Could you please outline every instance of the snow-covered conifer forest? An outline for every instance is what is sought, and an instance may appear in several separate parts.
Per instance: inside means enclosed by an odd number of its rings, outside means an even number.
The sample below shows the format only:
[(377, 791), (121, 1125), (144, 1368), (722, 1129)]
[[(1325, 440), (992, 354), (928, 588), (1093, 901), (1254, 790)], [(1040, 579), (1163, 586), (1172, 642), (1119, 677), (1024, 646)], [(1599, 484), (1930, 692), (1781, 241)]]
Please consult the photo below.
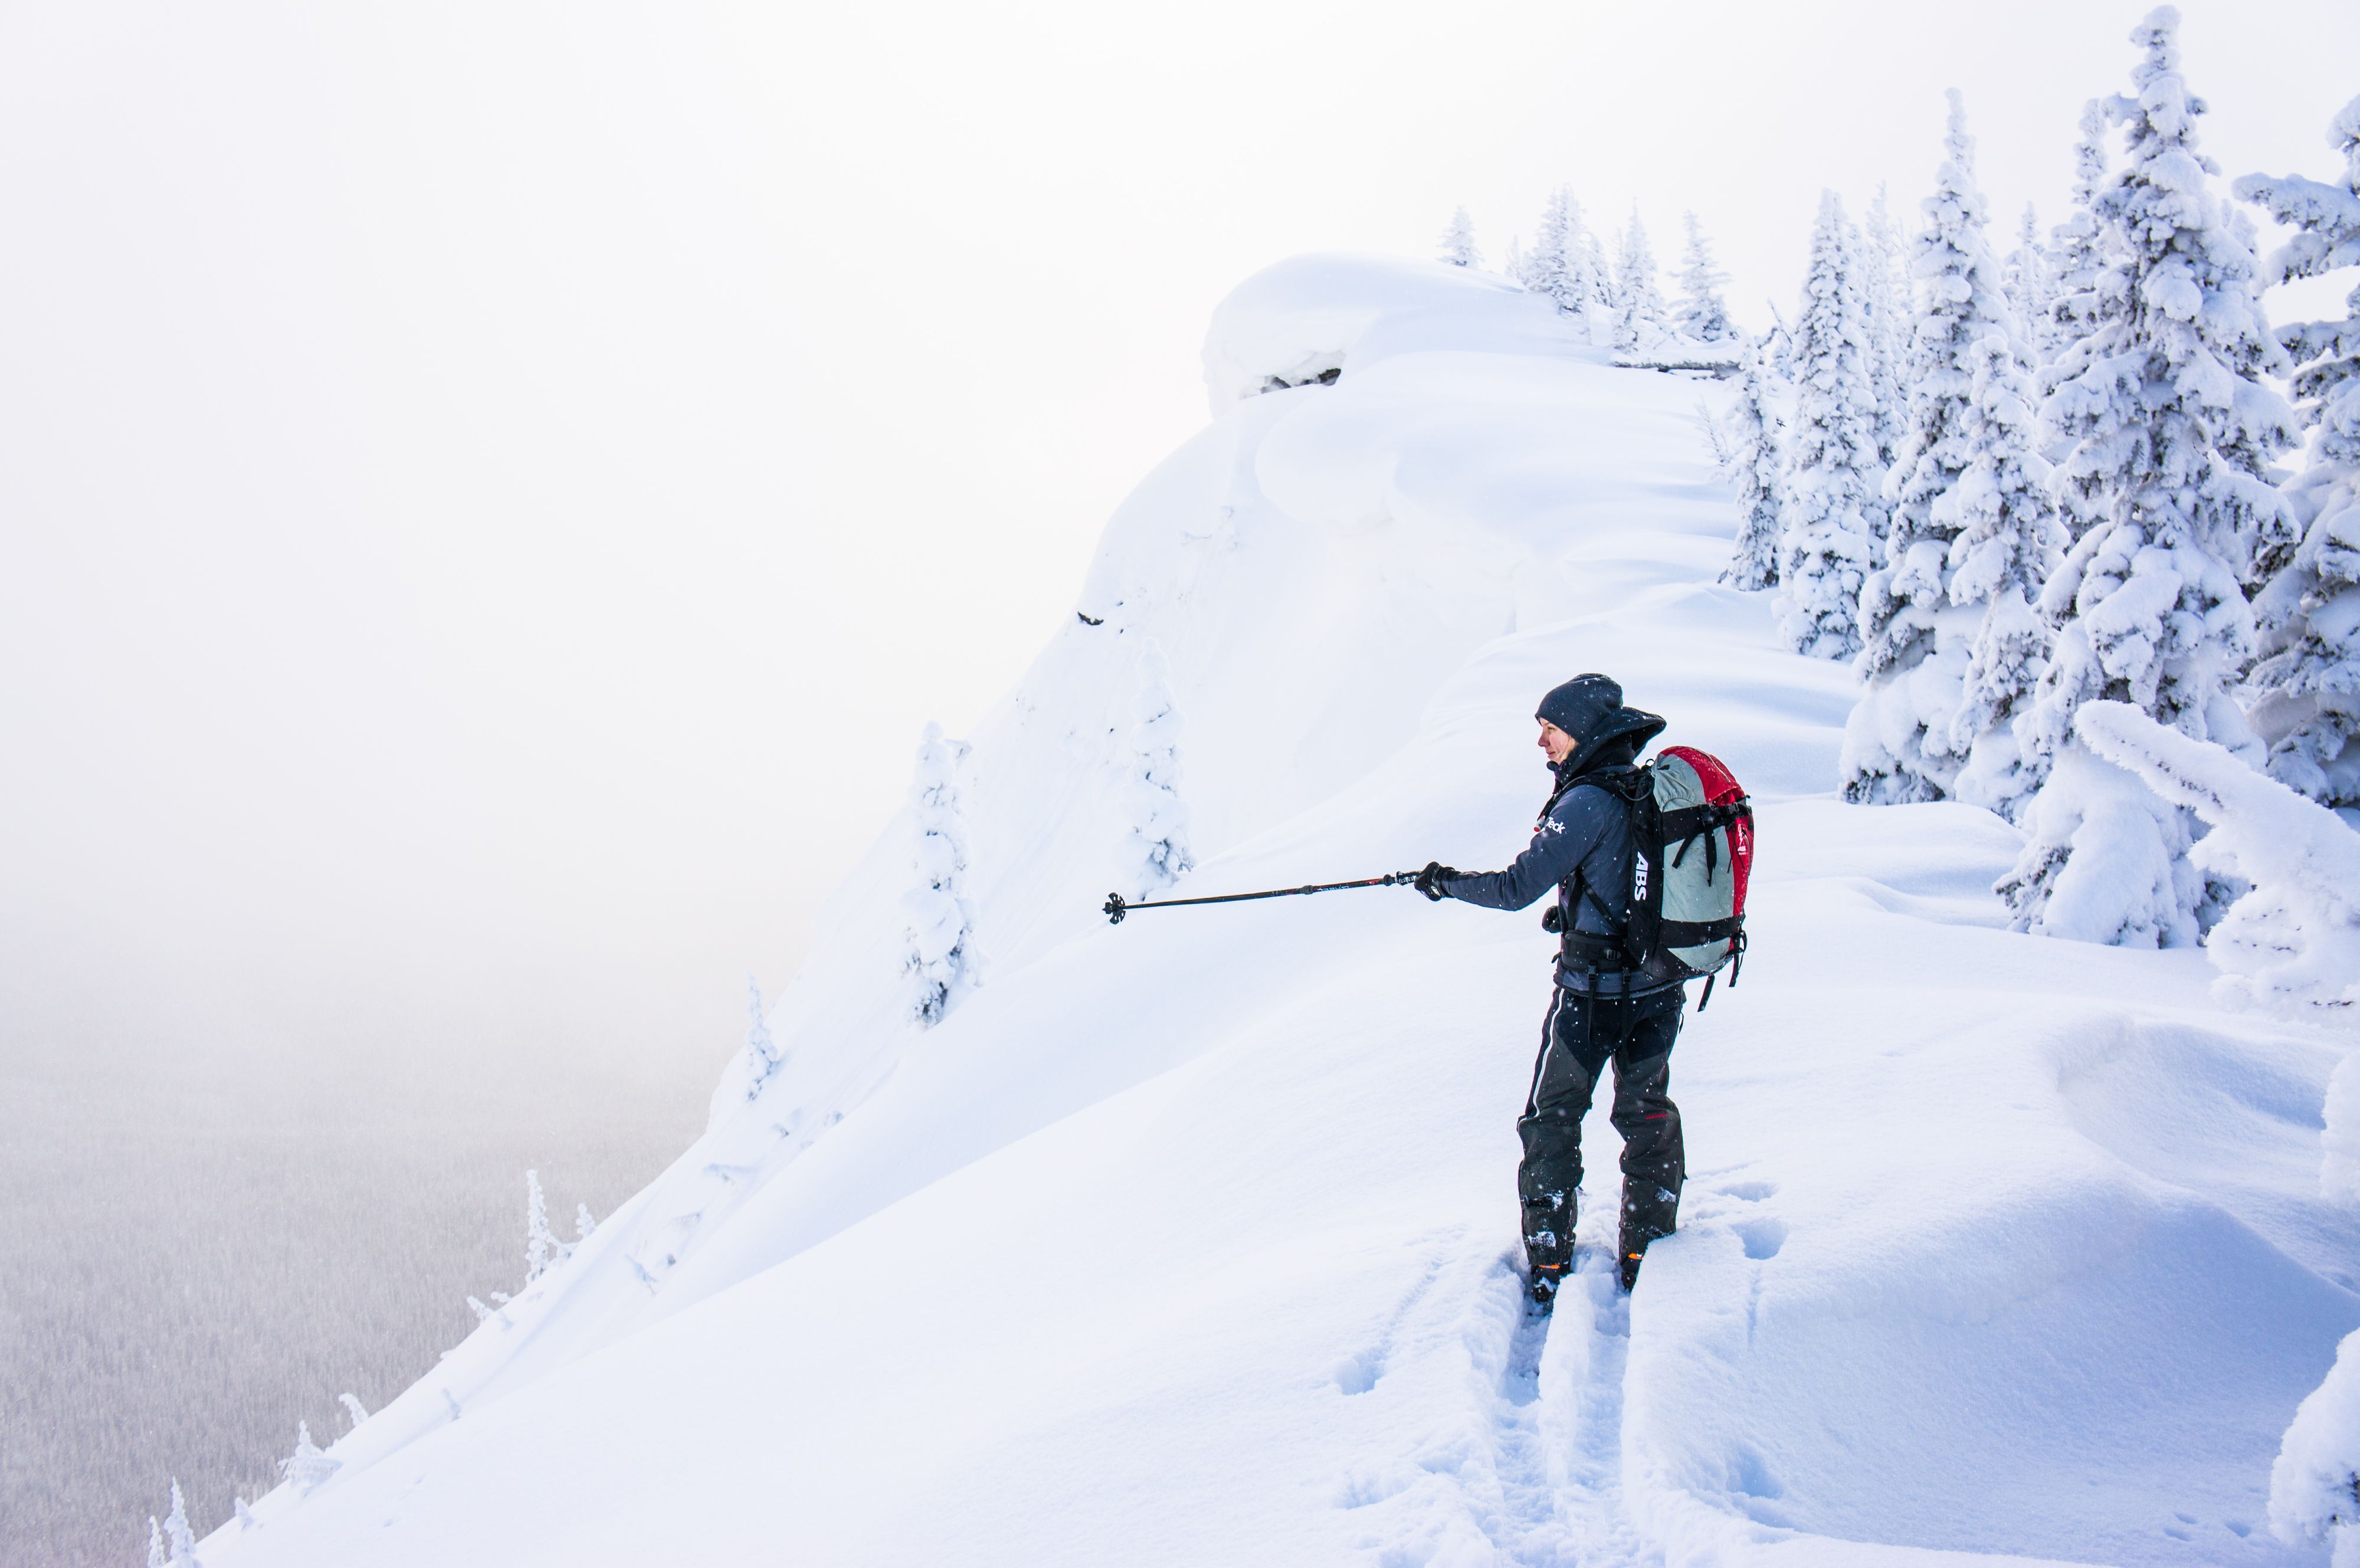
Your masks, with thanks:
[[(743, 1026), (686, 1147), (628, 1195), (511, 1159), (464, 1328), (406, 1387), (373, 1387), (317, 1363), (224, 1508), (166, 1474), (123, 1536), (174, 1568), (444, 1563), (1663, 1564), (2360, 1563), (2360, 98), (2315, 105), (2321, 140), (2283, 173), (2223, 166), (2199, 53), (2171, 5), (2121, 18), (2120, 79), (2060, 104), (2054, 223), (1994, 176), (1979, 129), (2009, 109), (1956, 92), (1879, 133), (1918, 149), (1918, 181), (1818, 194), (1775, 305), (1734, 289), (1710, 212), (1661, 191), (1679, 237), (1571, 180), (1535, 192), (1522, 231), (1418, 214), (1404, 255), (1334, 250), (1270, 260), (1219, 299), (1201, 343), (1207, 421), (1122, 499), (1034, 659), (980, 724), (929, 724), (790, 984), (745, 984)], [(1540, 691), (1594, 670), (1744, 781), (1758, 834), (1743, 976), (1687, 1018), (1670, 1066), (1689, 1154), (1678, 1227), (1616, 1283), (1613, 1128), (1593, 1116), (1576, 1265), (1549, 1316), (1528, 1309), (1514, 1199), (1515, 1124), (1558, 948), (1535, 920), (1380, 887), (1182, 909), (1130, 905), (1512, 859), (1543, 796), (1528, 715)], [(33, 1195), (53, 1235), (109, 1221), (60, 1183)], [(2273, 290), (2326, 279), (2347, 297), (2278, 321)], [(158, 1320), (192, 1290), (164, 1276), (139, 1284)], [(269, 1282), (300, 1318), (306, 1287), (279, 1258)], [(279, 1173), (246, 1199), (305, 1207)]]

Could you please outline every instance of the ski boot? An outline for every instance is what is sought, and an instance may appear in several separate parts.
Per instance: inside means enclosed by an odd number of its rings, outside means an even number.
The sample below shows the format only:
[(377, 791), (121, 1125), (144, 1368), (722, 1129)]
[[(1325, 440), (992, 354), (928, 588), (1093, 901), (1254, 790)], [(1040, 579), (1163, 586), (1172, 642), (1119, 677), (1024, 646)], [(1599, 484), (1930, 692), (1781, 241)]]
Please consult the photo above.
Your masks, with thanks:
[(1618, 1253), (1618, 1268), (1621, 1289), (1626, 1295), (1633, 1290), (1643, 1259), (1649, 1244), (1669, 1231), (1659, 1232), (1647, 1227), (1624, 1226), (1620, 1233)]
[(1577, 1210), (1576, 1194), (1569, 1192), (1550, 1192), (1527, 1196), (1523, 1206), (1524, 1248), (1528, 1265), (1527, 1293), (1532, 1311), (1544, 1315), (1552, 1309), (1556, 1295), (1565, 1277), (1571, 1272), (1574, 1248), (1573, 1238)]
[(1653, 1183), (1640, 1184), (1626, 1180), (1619, 1230), (1618, 1269), (1622, 1290), (1627, 1294), (1633, 1289), (1644, 1255), (1651, 1243), (1677, 1229), (1677, 1189)]

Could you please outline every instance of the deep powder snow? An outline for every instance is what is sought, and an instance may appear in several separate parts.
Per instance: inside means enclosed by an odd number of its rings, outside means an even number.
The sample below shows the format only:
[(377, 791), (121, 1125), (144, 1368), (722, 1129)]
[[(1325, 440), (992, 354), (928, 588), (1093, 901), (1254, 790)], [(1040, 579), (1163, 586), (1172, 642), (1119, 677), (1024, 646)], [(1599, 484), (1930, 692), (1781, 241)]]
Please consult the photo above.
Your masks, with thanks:
[[(1834, 797), (1850, 670), (1786, 651), (1766, 596), (1717, 585), (1737, 517), (1694, 417), (1719, 385), (1611, 366), (1536, 299), (1471, 269), (1314, 256), (1259, 274), (1221, 307), (1207, 353), (1214, 421), (1148, 477), (1109, 523), (1073, 618), (974, 739), (963, 796), (981, 984), (930, 1031), (908, 1024), (903, 913), (915, 829), (897, 823), (829, 911), (826, 938), (770, 1018), (781, 1062), (757, 1085), (744, 1062), (716, 1089), (711, 1129), (670, 1171), (421, 1383), (328, 1450), (339, 1467), (306, 1495), (285, 1486), (202, 1545), (211, 1568), (434, 1563), (1315, 1564), (1926, 1562), (1941, 1552), (2158, 1564), (2319, 1562), (2269, 1535), (2266, 1493), (2280, 1435), (2360, 1319), (2360, 1233), (2320, 1185), (2322, 1109), (2338, 1041), (2215, 1007), (2202, 953), (2121, 951), (2008, 933), (1991, 887), (2022, 846), (2000, 818), (1961, 804), (1852, 807)], [(1535, 921), (1382, 889), (1102, 920), (1096, 907), (1128, 872), (1135, 724), (1153, 640), (1167, 660), (1194, 867), (1174, 891), (1209, 894), (1512, 856), (1545, 789), (1529, 711), (1548, 685), (1598, 669), (1740, 774), (1760, 811), (1749, 963), (1687, 1027), (1672, 1063), (1693, 1166), (1678, 1234), (1656, 1245), (1628, 1299), (1594, 1258), (1544, 1326), (1519, 1311), (1513, 1134), (1547, 994), (1551, 944)], [(1584, 1243), (1609, 1238), (1616, 1138), (1593, 1116)]]

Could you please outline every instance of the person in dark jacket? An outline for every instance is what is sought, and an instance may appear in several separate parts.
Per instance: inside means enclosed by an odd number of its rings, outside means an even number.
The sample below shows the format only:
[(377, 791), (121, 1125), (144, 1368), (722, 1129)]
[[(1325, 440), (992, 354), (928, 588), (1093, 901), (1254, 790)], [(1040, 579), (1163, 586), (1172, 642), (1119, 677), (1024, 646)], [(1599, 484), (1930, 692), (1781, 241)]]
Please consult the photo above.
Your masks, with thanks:
[(1624, 705), (1620, 684), (1601, 674), (1585, 674), (1549, 691), (1537, 709), (1541, 743), (1556, 780), (1528, 848), (1502, 871), (1470, 875), (1431, 862), (1415, 884), (1432, 899), (1449, 898), (1503, 910), (1524, 909), (1554, 887), (1561, 950), (1539, 1053), (1519, 1127), (1524, 1151), (1517, 1180), (1532, 1298), (1546, 1310), (1573, 1260), (1581, 1122), (1609, 1061), (1615, 1070), (1612, 1121), (1624, 1139), (1618, 1258), (1622, 1287), (1631, 1289), (1648, 1243), (1674, 1230), (1686, 1163), (1678, 1110), (1668, 1095), (1668, 1057), (1680, 1026), (1686, 996), (1681, 983), (1655, 981), (1629, 967), (1622, 944), (1630, 914), (1633, 868), (1632, 805), (1645, 781), (1636, 766), (1639, 752), (1666, 726), (1665, 719)]

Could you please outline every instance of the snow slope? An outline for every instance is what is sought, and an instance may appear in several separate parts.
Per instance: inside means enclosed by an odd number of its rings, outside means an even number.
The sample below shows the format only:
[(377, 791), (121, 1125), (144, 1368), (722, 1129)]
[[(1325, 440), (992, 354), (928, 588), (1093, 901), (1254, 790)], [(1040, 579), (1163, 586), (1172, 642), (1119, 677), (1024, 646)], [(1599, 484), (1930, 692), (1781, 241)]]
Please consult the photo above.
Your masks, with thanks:
[[(900, 823), (836, 900), (824, 942), (770, 1020), (786, 1064), (750, 1096), (744, 1065), (720, 1085), (707, 1136), (563, 1264), (330, 1452), (342, 1467), (306, 1497), (283, 1486), (203, 1545), (212, 1568), (386, 1564), (1923, 1563), (1950, 1552), (2136, 1563), (2311, 1562), (2267, 1533), (2264, 1495), (2281, 1432), (2360, 1319), (2360, 1236), (2318, 1181), (2331, 1038), (2216, 1009), (2202, 953), (2122, 953), (2006, 933), (1990, 887), (2020, 846), (1998, 818), (1961, 805), (1851, 808), (1832, 796), (1851, 673), (1778, 650), (1765, 595), (1714, 586), (1735, 519), (1692, 416), (1712, 384), (1610, 366), (1531, 296), (1445, 266), (1322, 256), (1272, 267), (1223, 305), (1206, 358), (1216, 415), (1111, 519), (1078, 609), (976, 737), (970, 797), (984, 986), (931, 1033), (901, 1022), (899, 909), (911, 844)], [(1625, 1301), (1593, 1263), (1543, 1333), (1518, 1312), (1513, 1134), (1547, 994), (1550, 942), (1535, 921), (1384, 889), (1101, 920), (1121, 846), (1121, 735), (1150, 637), (1170, 657), (1199, 866), (1179, 890), (1203, 894), (1510, 857), (1545, 789), (1528, 713), (1547, 685), (1596, 668), (1735, 768), (1760, 802), (1754, 948), (1742, 984), (1691, 1018), (1674, 1063), (1693, 1168), (1682, 1219)], [(1582, 1237), (1609, 1237), (1615, 1138), (1599, 1115)]]

